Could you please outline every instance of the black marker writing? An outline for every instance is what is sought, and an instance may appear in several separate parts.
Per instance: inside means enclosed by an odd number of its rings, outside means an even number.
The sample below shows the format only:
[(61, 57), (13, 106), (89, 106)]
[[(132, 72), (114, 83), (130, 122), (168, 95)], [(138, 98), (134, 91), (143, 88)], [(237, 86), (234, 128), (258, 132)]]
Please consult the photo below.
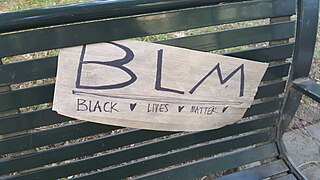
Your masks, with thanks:
[(190, 113), (200, 114), (211, 115), (214, 113), (217, 113), (216, 109), (218, 109), (214, 106), (210, 106), (206, 107), (200, 106), (191, 106)]
[(148, 103), (147, 112), (150, 113), (164, 113), (168, 112), (168, 108), (169, 104), (160, 104), (152, 103)]
[(162, 65), (163, 53), (163, 49), (160, 49), (159, 51), (158, 49), (157, 64), (156, 78), (155, 85), (155, 89), (161, 91), (166, 91), (180, 94), (184, 94), (184, 92), (182, 91), (172, 89), (163, 87), (161, 86), (162, 70)]
[[(83, 89), (116, 89), (125, 87), (135, 82), (137, 79), (136, 75), (129, 69), (124, 66), (123, 65), (128, 63), (133, 60), (134, 56), (134, 54), (131, 49), (125, 46), (115, 43), (111, 42), (107, 42), (120, 48), (125, 51), (126, 54), (124, 58), (112, 61), (105, 62), (103, 61), (84, 61), (84, 57), (86, 52), (86, 45), (83, 46), (81, 53), (78, 69), (76, 83), (76, 88)], [(120, 69), (128, 74), (131, 78), (127, 81), (121, 83), (109, 85), (95, 86), (91, 86), (81, 85), (80, 81), (81, 81), (82, 66), (86, 64), (94, 64), (108, 66), (114, 67)]]
[(243, 96), (244, 94), (244, 64), (241, 65), (233, 71), (225, 78), (222, 77), (221, 68), (219, 62), (212, 70), (197, 83), (189, 92), (191, 94), (193, 94), (196, 89), (211, 75), (214, 71), (217, 71), (218, 76), (220, 83), (220, 84), (224, 84), (231, 78), (240, 70), (240, 90), (239, 97)]
[(130, 103), (130, 109), (132, 112), (135, 108), (137, 104), (138, 103)]
[(179, 113), (183, 110), (185, 106), (178, 106), (178, 111)]
[(77, 99), (77, 111), (81, 111), (96, 112), (106, 112), (110, 113), (115, 112), (120, 112), (116, 108), (117, 103), (113, 102), (106, 102), (94, 101), (83, 99)]

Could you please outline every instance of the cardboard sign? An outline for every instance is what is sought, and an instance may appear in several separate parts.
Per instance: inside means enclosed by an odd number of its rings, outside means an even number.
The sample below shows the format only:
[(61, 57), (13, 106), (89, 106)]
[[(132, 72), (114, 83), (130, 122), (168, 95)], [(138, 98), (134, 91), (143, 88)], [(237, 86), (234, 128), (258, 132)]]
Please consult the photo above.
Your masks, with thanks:
[(254, 98), (258, 86), (269, 64), (256, 62), (180, 48), (152, 43), (129, 40), (94, 44), (61, 49), (58, 62), (58, 70), (54, 98), (53, 109), (60, 114), (78, 119), (106, 124), (145, 129), (180, 131), (197, 131), (217, 128), (238, 121), (242, 117)]

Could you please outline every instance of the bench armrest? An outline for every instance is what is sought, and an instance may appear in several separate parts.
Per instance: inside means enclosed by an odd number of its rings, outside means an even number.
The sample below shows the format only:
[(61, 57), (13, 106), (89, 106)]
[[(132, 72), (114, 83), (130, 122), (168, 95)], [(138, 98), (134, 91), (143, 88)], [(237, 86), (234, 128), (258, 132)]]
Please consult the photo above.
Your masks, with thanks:
[(297, 79), (293, 81), (293, 88), (297, 89), (297, 90), (311, 98), (316, 101), (320, 103), (320, 84), (317, 83), (311, 79), (307, 78), (302, 78), (304, 79)]

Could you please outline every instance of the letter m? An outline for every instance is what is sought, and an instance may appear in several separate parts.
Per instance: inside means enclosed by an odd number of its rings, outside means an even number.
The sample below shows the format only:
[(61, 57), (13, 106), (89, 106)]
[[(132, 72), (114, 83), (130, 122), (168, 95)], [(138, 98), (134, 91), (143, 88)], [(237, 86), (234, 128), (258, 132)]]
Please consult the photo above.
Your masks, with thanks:
[(228, 80), (230, 80), (239, 70), (240, 72), (240, 84), (239, 97), (243, 96), (244, 94), (244, 64), (241, 65), (234, 70), (228, 75), (224, 78), (223, 79), (220, 66), (219, 62), (212, 70), (197, 83), (189, 92), (191, 94), (193, 94), (196, 89), (214, 72), (217, 71), (217, 74), (221, 85), (225, 84)]

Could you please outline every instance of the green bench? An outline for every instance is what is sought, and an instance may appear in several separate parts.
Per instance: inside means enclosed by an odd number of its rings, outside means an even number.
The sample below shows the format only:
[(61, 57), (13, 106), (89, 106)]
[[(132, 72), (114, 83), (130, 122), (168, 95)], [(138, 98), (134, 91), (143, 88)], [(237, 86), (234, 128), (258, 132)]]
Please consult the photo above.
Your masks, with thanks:
[[(229, 179), (261, 179), (270, 177), (274, 179), (305, 179), (287, 155), (282, 139), (282, 135), (288, 126), (299, 104), (303, 92), (320, 102), (319, 87), (314, 81), (307, 79), (312, 60), (316, 35), (319, 0), (257, 0), (243, 1), (203, 0), (172, 0), (168, 1), (152, 0), (117, 0), (113, 1), (100, 1), (64, 6), (5, 13), (0, 14), (0, 77), (0, 179), (68, 179), (72, 178), (87, 179), (208, 179), (212, 178)], [(142, 37), (153, 39), (159, 43), (207, 52), (225, 49), (225, 55), (244, 58), (251, 60), (270, 63), (261, 83), (252, 106), (245, 114), (244, 118), (237, 123), (214, 130), (198, 132), (171, 132), (131, 129), (80, 121), (59, 115), (51, 110), (50, 105), (53, 99), (54, 85), (52, 77), (56, 76), (57, 58), (54, 52), (44, 53), (47, 57), (35, 58), (27, 61), (19, 61), (20, 55), (78, 45)], [(237, 28), (212, 32), (203, 31), (228, 27), (234, 25), (218, 26), (237, 22)], [(185, 37), (177, 37), (172, 32), (185, 31)], [(19, 62), (8, 63), (6, 58), (12, 56)], [(30, 86), (36, 82), (46, 82), (40, 85)], [(198, 30), (203, 33), (195, 34)], [(206, 29), (196, 28), (211, 27)]]

